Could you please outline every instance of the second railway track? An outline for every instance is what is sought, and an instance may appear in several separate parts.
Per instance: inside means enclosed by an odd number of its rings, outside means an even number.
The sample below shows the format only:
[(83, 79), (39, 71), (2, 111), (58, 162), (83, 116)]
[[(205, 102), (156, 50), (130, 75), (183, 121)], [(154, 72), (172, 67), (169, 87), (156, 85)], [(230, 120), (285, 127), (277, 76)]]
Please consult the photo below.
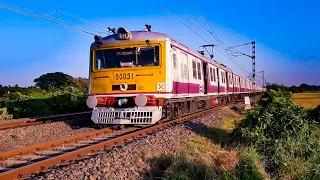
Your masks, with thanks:
[(34, 118), (24, 118), (20, 119), (12, 120), (5, 121), (0, 123), (0, 130), (14, 129), (15, 128), (31, 126), (42, 124), (50, 123), (68, 120), (80, 118), (90, 118), (91, 112), (78, 112), (80, 113), (64, 114), (51, 116)]
[(67, 164), (71, 161), (75, 160), (79, 160), (93, 154), (97, 153), (101, 150), (108, 149), (138, 137), (173, 125), (179, 123), (207, 114), (219, 109), (227, 107), (228, 106), (220, 106), (214, 108), (202, 111), (194, 114), (188, 115), (178, 119), (172, 120), (158, 124), (146, 126), (137, 126), (129, 128), (124, 128), (124, 126), (115, 126), (108, 128), (98, 130), (84, 134), (42, 144), (6, 152), (0, 154), (0, 179), (11, 179), (26, 178), (29, 174), (45, 171), (55, 166), (60, 165)]

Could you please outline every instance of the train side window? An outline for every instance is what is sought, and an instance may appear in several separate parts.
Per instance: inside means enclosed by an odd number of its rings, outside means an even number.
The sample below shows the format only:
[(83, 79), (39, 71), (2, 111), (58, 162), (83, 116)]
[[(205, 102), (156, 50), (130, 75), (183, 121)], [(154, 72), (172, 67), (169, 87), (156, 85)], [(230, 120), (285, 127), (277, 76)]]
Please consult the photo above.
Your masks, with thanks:
[(221, 72), (221, 83), (223, 83), (223, 72)]
[(177, 59), (176, 58), (176, 54), (173, 54), (173, 67), (176, 68)]
[(211, 66), (210, 68), (210, 73), (211, 81), (213, 81), (213, 74)]
[(182, 63), (181, 64), (181, 76), (183, 79), (184, 75), (184, 67)]
[(199, 65), (201, 65), (198, 61), (197, 63), (198, 75), (198, 79), (201, 80), (201, 66)]
[(213, 68), (213, 77), (215, 83), (216, 81), (216, 79), (215, 68)]
[(224, 74), (225, 73), (221, 72), (221, 80), (223, 84), (224, 82)]
[(197, 71), (196, 64), (195, 60), (192, 61), (193, 73), (193, 78), (196, 79), (197, 79)]

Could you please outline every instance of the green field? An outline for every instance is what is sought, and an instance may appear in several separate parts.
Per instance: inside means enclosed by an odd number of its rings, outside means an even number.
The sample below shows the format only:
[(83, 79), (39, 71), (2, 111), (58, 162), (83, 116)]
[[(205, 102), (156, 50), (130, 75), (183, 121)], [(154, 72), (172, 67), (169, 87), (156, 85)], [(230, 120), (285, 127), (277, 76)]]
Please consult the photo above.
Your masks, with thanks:
[(314, 108), (320, 105), (320, 92), (316, 92), (318, 93), (294, 93), (292, 96), (292, 97), (294, 104), (304, 106), (302, 107), (310, 108)]

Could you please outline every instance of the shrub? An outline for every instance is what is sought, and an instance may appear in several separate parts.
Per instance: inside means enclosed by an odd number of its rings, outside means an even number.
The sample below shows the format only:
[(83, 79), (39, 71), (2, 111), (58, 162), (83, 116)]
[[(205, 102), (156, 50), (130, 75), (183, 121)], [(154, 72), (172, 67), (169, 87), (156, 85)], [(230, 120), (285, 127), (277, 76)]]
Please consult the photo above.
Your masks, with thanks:
[(246, 118), (238, 124), (236, 128), (232, 133), (232, 141), (239, 141), (245, 145), (254, 146), (259, 154), (263, 155), (268, 162), (267, 171), (274, 176), (282, 176), (285, 174), (291, 174), (292, 177), (296, 177), (303, 176), (310, 172), (316, 158), (315, 155), (320, 153), (320, 134), (316, 131), (317, 127), (313, 123), (309, 121), (307, 111), (301, 107), (293, 105), (290, 95), (291, 94), (281, 89), (276, 90), (269, 90), (265, 96), (260, 101), (259, 105), (254, 106), (253, 110), (246, 113)]
[(248, 179), (263, 180), (267, 175), (264, 170), (264, 166), (261, 164), (261, 160), (262, 160), (260, 156), (256, 151), (255, 149), (251, 147), (252, 148), (245, 148), (240, 150), (239, 152), (240, 160), (238, 164), (237, 171), (237, 175), (239, 178), (240, 179)]
[(77, 88), (73, 87), (67, 87), (62, 89), (49, 91), (42, 94), (38, 92), (25, 95), (19, 92), (9, 93), (5, 94), (0, 100), (0, 107), (6, 107), (9, 113), (13, 115), (13, 118), (18, 118), (31, 117), (51, 115), (65, 113), (69, 113), (85, 111), (89, 110), (86, 105), (85, 100), (86, 102), (86, 94), (82, 91)]
[(14, 117), (7, 112), (7, 108), (0, 108), (0, 121), (11, 119)]
[(310, 114), (309, 115), (311, 120), (313, 120), (317, 122), (318, 123), (320, 123), (320, 105), (318, 105), (315, 109), (311, 110)]

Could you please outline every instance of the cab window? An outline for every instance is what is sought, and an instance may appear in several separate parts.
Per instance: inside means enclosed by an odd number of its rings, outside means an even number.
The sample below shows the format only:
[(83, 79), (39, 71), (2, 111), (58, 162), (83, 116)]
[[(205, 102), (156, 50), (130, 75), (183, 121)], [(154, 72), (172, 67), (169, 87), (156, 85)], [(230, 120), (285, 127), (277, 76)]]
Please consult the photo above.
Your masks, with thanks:
[(108, 49), (100, 50), (96, 50), (95, 53), (95, 68), (98, 69), (118, 68), (131, 67), (146, 67), (159, 66), (159, 46), (150, 46), (146, 47), (122, 48)]

